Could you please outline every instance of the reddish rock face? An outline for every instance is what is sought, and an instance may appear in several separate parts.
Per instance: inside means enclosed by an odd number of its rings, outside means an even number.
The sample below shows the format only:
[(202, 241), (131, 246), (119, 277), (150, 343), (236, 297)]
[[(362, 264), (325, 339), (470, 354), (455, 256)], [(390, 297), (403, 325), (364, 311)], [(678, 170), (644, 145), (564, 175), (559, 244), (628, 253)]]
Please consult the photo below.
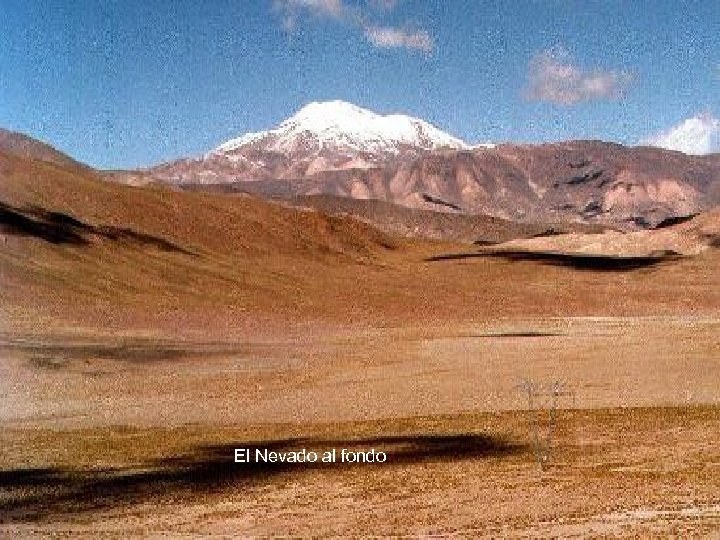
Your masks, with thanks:
[(669, 218), (689, 215), (720, 204), (720, 155), (694, 156), (650, 147), (629, 147), (596, 141), (572, 141), (539, 145), (500, 145), (494, 148), (424, 151), (408, 148), (385, 154), (352, 153), (329, 149), (302, 148), (290, 154), (266, 152), (257, 144), (237, 149), (229, 153), (215, 153), (196, 160), (182, 160), (145, 170), (134, 181), (159, 181), (195, 187), (199, 185), (222, 185), (227, 189), (270, 195), (294, 196), (324, 194), (361, 199), (377, 199), (416, 208), (473, 214), (486, 214), (513, 220), (548, 222), (566, 221), (636, 228), (653, 226)]

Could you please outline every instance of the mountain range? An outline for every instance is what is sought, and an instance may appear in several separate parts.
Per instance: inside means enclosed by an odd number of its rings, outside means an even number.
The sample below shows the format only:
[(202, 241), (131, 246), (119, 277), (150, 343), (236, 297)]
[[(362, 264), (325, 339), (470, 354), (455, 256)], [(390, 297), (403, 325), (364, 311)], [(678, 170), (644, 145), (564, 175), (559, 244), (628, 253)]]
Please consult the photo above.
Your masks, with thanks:
[(540, 144), (484, 144), (472, 146), (419, 119), (401, 115), (383, 116), (341, 101), (309, 104), (276, 127), (262, 132), (252, 133), (227, 141), (203, 156), (182, 159), (141, 170), (109, 173), (108, 178), (130, 184), (167, 183), (184, 189), (247, 192), (269, 197), (292, 199), (305, 196), (326, 195), (364, 200), (374, 199), (417, 209), (456, 213), (487, 215), (515, 221), (576, 223), (633, 229), (653, 227), (673, 218), (691, 215), (720, 204), (720, 154), (697, 156), (655, 147), (630, 147), (599, 141), (574, 141)]
[[(76, 167), (114, 181), (130, 184), (163, 184), (190, 191), (243, 192), (304, 206), (321, 204), (320, 195), (346, 201), (340, 204), (321, 203), (326, 208), (343, 208), (342, 212), (367, 220), (369, 206), (351, 201), (378, 201), (417, 210), (496, 218), (525, 223), (557, 226), (561, 224), (626, 229), (652, 228), (674, 219), (693, 215), (720, 204), (720, 154), (699, 156), (653, 147), (630, 147), (599, 141), (574, 141), (540, 144), (487, 144), (472, 146), (419, 119), (401, 115), (383, 116), (341, 101), (309, 104), (271, 130), (236, 137), (199, 157), (186, 158), (136, 171), (95, 171), (41, 142), (21, 134), (0, 130), (0, 150), (64, 166)], [(439, 226), (419, 227), (436, 238)], [(389, 230), (413, 232), (405, 225), (392, 225)], [(455, 228), (449, 238), (468, 238)], [(425, 214), (433, 223), (447, 223), (446, 218), (435, 219)], [(475, 225), (461, 225), (463, 231), (476, 231)]]

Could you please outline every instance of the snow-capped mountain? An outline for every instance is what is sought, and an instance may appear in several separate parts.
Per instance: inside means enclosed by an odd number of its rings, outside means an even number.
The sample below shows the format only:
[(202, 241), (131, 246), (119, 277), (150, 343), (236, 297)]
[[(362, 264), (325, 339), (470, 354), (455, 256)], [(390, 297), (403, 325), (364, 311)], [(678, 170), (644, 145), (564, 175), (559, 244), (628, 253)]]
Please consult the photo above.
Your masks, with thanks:
[(274, 129), (245, 135), (222, 144), (215, 150), (214, 154), (231, 153), (249, 146), (279, 153), (291, 153), (300, 150), (338, 150), (376, 154), (381, 153), (396, 154), (404, 150), (431, 150), (441, 148), (465, 149), (470, 147), (461, 140), (446, 133), (425, 121), (401, 114), (381, 115), (343, 101), (313, 102), (305, 106)]
[(174, 161), (148, 169), (115, 175), (114, 180), (139, 184), (154, 182), (167, 183), (194, 190), (253, 193), (268, 197), (298, 200), (308, 196), (327, 195), (358, 199), (375, 199), (422, 209), (492, 215), (508, 219), (552, 223), (566, 220), (623, 227), (653, 226), (669, 218), (687, 216), (719, 203), (720, 154), (694, 157), (656, 148), (630, 147), (596, 141), (572, 141), (534, 145), (469, 145), (421, 120), (401, 115), (382, 116), (344, 102), (311, 103), (275, 128), (229, 141), (202, 157)]
[(179, 184), (223, 184), (264, 180), (296, 180), (339, 171), (376, 169), (410, 160), (432, 151), (469, 151), (474, 148), (423, 120), (400, 114), (381, 115), (346, 102), (336, 101), (309, 103), (273, 129), (244, 135), (226, 142), (199, 158), (183, 159), (151, 168), (147, 171), (154, 179)]

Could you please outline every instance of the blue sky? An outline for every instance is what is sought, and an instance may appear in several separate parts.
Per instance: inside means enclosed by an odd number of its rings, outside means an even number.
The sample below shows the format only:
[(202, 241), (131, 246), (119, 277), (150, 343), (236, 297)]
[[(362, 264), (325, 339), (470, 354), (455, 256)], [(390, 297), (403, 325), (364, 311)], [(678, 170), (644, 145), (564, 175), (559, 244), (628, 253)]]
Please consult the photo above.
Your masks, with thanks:
[(421, 117), (469, 142), (500, 141), (536, 142), (580, 138), (596, 138), (634, 144), (698, 114), (715, 119), (720, 115), (720, 1), (686, 2), (675, 0), (632, 1), (332, 0), (45, 0), (0, 0), (0, 126), (40, 137), (81, 160), (99, 167), (133, 167), (203, 152), (232, 137), (273, 126), (309, 101), (343, 99), (382, 113), (401, 112)]

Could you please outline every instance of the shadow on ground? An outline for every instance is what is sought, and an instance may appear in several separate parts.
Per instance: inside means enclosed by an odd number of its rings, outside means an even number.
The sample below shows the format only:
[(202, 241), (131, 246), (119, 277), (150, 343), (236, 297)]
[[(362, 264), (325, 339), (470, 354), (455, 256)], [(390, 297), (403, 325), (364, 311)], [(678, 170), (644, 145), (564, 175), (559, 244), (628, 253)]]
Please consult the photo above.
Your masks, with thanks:
[(35, 367), (57, 369), (66, 367), (73, 361), (85, 362), (95, 360), (104, 360), (127, 363), (147, 364), (152, 362), (175, 361), (200, 357), (207, 359), (229, 357), (249, 357), (253, 349), (244, 344), (221, 342), (196, 342), (190, 343), (164, 340), (135, 338), (131, 339), (121, 339), (108, 342), (86, 342), (52, 339), (19, 339), (10, 335), (3, 335), (0, 331), (0, 353), (16, 353), (26, 358)]
[[(233, 486), (251, 486), (270, 482), (278, 473), (300, 474), (314, 470), (349, 470), (361, 467), (384, 468), (416, 463), (469, 460), (514, 455), (525, 451), (525, 447), (497, 437), (472, 434), (454, 435), (423, 435), (380, 437), (348, 441), (305, 438), (275, 440), (264, 442), (239, 442), (232, 444), (200, 447), (180, 457), (158, 460), (127, 469), (98, 470), (20, 469), (0, 471), (0, 522), (24, 522), (41, 520), (56, 516), (106, 509), (153, 500), (174, 500), (200, 493), (216, 491)], [(338, 456), (336, 463), (291, 463), (234, 463), (235, 448), (246, 448), (253, 457), (256, 449), (280, 452), (307, 450), (319, 453), (335, 448)], [(367, 451), (373, 448), (386, 453), (387, 459), (384, 464), (339, 463), (341, 448), (356, 451)]]
[(533, 261), (549, 265), (570, 267), (579, 270), (603, 271), (618, 272), (635, 270), (655, 266), (662, 263), (677, 260), (682, 256), (672, 251), (653, 253), (646, 256), (620, 256), (573, 253), (517, 251), (502, 250), (466, 253), (445, 254), (426, 258), (425, 262), (436, 262), (441, 261), (491, 257), (496, 258), (502, 258), (513, 262), (518, 261)]
[(104, 225), (92, 225), (79, 220), (68, 214), (36, 207), (18, 208), (0, 201), (0, 232), (13, 235), (34, 237), (53, 244), (66, 244), (84, 246), (91, 244), (90, 238), (94, 237), (112, 241), (129, 243), (152, 248), (162, 251), (182, 253), (188, 255), (195, 254), (163, 238), (139, 232), (129, 228)]

